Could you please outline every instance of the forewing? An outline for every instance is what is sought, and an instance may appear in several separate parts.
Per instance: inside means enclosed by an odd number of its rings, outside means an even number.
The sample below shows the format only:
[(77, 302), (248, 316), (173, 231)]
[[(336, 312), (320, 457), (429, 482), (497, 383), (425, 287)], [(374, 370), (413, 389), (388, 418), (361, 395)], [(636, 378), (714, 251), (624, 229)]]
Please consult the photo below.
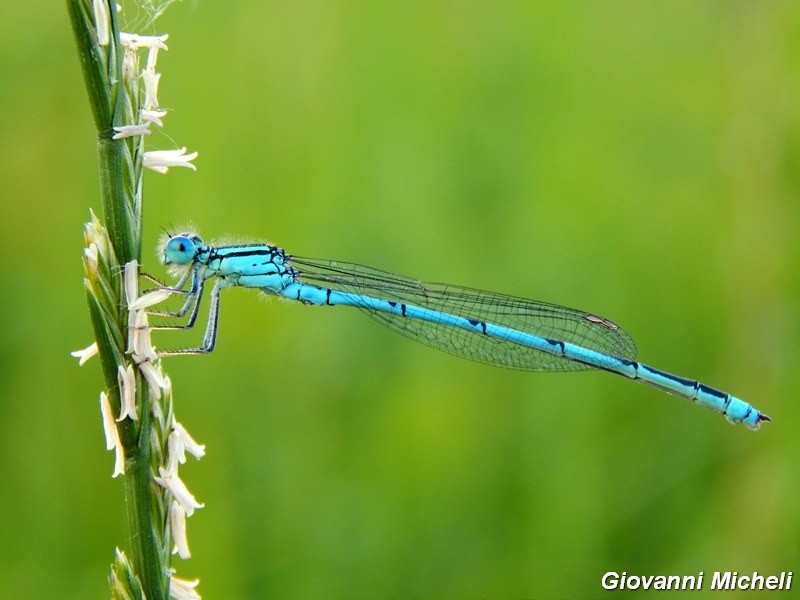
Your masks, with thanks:
[[(289, 256), (289, 262), (297, 271), (300, 282), (344, 292), (418, 306), (440, 312), (499, 325), (546, 338), (570, 343), (613, 357), (635, 360), (637, 350), (634, 342), (624, 330), (608, 320), (589, 313), (556, 305), (453, 285), (423, 282), (384, 271), (351, 263)], [(516, 369), (539, 371), (576, 371), (589, 369), (593, 367), (507, 340), (502, 340), (473, 331), (378, 311), (363, 305), (362, 310), (390, 329), (429, 346), (476, 361)]]

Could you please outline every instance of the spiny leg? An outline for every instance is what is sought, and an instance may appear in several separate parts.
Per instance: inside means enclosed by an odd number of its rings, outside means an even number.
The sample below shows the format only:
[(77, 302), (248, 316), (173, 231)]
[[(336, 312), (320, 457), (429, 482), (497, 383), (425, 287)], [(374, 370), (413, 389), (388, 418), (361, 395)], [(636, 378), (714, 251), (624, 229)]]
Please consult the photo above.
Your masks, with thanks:
[[(205, 334), (200, 346), (192, 348), (162, 351), (158, 352), (160, 357), (184, 354), (206, 354), (212, 352), (215, 346), (218, 326), (218, 321), (220, 294), (220, 290), (228, 285), (224, 279), (218, 279), (211, 292), (210, 297), (210, 303), (208, 319)], [(180, 328), (184, 329), (188, 328), (193, 325), (197, 315), (197, 309), (194, 310), (189, 326), (185, 327), (175, 327), (174, 329)], [(202, 294), (202, 284), (201, 282), (198, 296)]]
[[(187, 324), (182, 326), (153, 326), (152, 329), (189, 329), (194, 326), (199, 310), (200, 302), (202, 298), (204, 287), (204, 281), (197, 270), (193, 269), (191, 272), (187, 272), (176, 284), (176, 288), (160, 288), (166, 289), (173, 293), (187, 296), (186, 300), (180, 309), (176, 312), (164, 311), (148, 311), (149, 315), (172, 318), (180, 318), (184, 317), (191, 307), (191, 313), (190, 318)], [(190, 275), (192, 276), (192, 284), (189, 290), (182, 289)]]
[(164, 325), (150, 326), (154, 330), (185, 330), (192, 329), (196, 322), (199, 312), (200, 306), (204, 291), (204, 280), (199, 280), (194, 294), (187, 297), (187, 301), (184, 305), (178, 312), (174, 313), (154, 312), (148, 313), (157, 316), (161, 316), (177, 318), (183, 317), (186, 313), (191, 305), (191, 311), (189, 319), (184, 325)]
[(145, 272), (140, 272), (140, 276), (155, 284), (160, 288), (169, 290), (175, 293), (190, 293), (182, 289), (196, 270), (193, 268), (183, 273), (174, 285), (170, 285)]

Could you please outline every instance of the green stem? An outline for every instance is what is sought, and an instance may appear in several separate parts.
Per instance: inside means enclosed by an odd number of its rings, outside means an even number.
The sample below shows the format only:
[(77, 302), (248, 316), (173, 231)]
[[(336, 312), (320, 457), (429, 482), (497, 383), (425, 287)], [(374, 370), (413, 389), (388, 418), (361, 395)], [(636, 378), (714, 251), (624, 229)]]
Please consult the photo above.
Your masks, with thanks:
[[(157, 493), (150, 464), (150, 439), (152, 431), (149, 419), (144, 418), (139, 432), (138, 443), (130, 446), (126, 445), (126, 452), (130, 451), (134, 454), (126, 455), (126, 470), (124, 478), (129, 540), (134, 570), (139, 577), (147, 598), (164, 599), (169, 583), (166, 569), (163, 562), (161, 535), (163, 531), (163, 526), (157, 531), (153, 523), (163, 523), (164, 516), (153, 495)], [(144, 416), (148, 401), (148, 394), (144, 393), (140, 395), (145, 403), (141, 408)], [(159, 518), (154, 519), (153, 510), (160, 512)]]
[(134, 259), (141, 263), (141, 216), (133, 213), (133, 192), (127, 188), (124, 173), (130, 158), (123, 140), (112, 140), (110, 134), (99, 132), (97, 141), (101, 188), (104, 211), (104, 222), (121, 266)]
[(95, 30), (92, 19), (92, 10), (90, 3), (79, 0), (68, 0), (67, 5), (75, 37), (90, 103), (97, 129), (108, 128), (111, 121), (111, 107), (110, 90), (107, 84), (107, 62), (106, 55), (98, 44)]
[[(104, 222), (118, 266), (141, 257), (141, 214), (134, 201), (136, 183), (131, 183), (131, 153), (124, 140), (113, 140), (113, 127), (124, 124), (126, 96), (122, 76), (122, 53), (116, 17), (116, 1), (107, 0), (111, 29), (111, 40), (107, 48), (98, 45), (91, 0), (66, 0), (97, 131), (98, 156), (104, 215)], [(165, 513), (153, 475), (152, 413), (146, 384), (137, 369), (136, 384), (141, 416), (139, 421), (126, 419), (117, 424), (126, 459), (124, 481), (129, 545), (134, 572), (148, 600), (162, 600), (166, 597), (169, 583), (167, 574), (168, 558), (162, 540), (164, 533)], [(119, 410), (120, 394), (116, 368), (127, 363), (124, 344), (128, 337), (127, 316), (120, 280), (116, 279), (109, 287), (115, 297), (105, 308), (89, 288), (87, 298), (109, 398)], [(121, 271), (118, 267), (113, 277), (121, 278)]]

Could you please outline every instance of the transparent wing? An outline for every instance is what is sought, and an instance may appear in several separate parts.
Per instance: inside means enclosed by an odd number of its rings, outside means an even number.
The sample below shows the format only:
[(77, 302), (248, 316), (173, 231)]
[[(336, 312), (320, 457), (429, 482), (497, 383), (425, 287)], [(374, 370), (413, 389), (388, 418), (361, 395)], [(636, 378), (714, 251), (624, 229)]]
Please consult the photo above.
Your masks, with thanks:
[[(291, 256), (288, 263), (297, 270), (297, 280), (303, 283), (364, 296), (413, 305), (444, 313), (500, 325), (538, 336), (570, 343), (613, 357), (636, 360), (636, 344), (624, 330), (608, 320), (589, 313), (556, 305), (453, 285), (423, 282), (376, 269), (346, 262), (304, 258)], [(514, 342), (498, 339), (471, 331), (378, 311), (364, 305), (360, 309), (390, 329), (429, 346), (476, 361), (515, 369), (539, 371), (574, 371), (587, 370), (593, 367), (534, 349)]]

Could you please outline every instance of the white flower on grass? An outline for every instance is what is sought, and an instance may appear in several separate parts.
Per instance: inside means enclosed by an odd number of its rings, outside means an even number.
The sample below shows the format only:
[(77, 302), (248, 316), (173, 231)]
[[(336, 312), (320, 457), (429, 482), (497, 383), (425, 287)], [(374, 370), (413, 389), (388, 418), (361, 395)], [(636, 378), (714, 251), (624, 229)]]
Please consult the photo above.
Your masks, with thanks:
[(171, 576), (169, 593), (170, 597), (176, 600), (201, 600), (201, 596), (194, 589), (199, 583), (198, 579), (191, 581), (180, 579), (174, 576)]
[(152, 133), (149, 129), (149, 121), (141, 124), (117, 126), (112, 129), (116, 132), (112, 137), (113, 140), (117, 140), (132, 137), (144, 135), (151, 135)]
[(140, 334), (140, 326), (141, 318), (137, 311), (129, 311), (128, 316), (128, 345), (126, 349), (126, 354), (134, 354), (138, 341), (138, 337)]
[(143, 361), (154, 360), (157, 356), (152, 348), (149, 325), (145, 311), (129, 311), (129, 321), (128, 344), (126, 352), (133, 355), (134, 361), (138, 364)]
[(128, 304), (128, 309), (134, 311), (141, 310), (160, 303), (164, 301), (173, 294), (172, 290), (164, 288), (156, 288), (140, 296)]
[(112, 478), (116, 478), (119, 474), (125, 474), (125, 459), (123, 445), (119, 439), (115, 448), (115, 462), (114, 471), (112, 474)]
[[(124, 289), (129, 312), (128, 317), (128, 344), (126, 352), (134, 355), (134, 360), (142, 368), (143, 361), (155, 360), (157, 355), (152, 345), (149, 326), (144, 308), (162, 301), (169, 296), (169, 292), (165, 290), (156, 290), (139, 297), (138, 284), (138, 264), (135, 259), (126, 263), (124, 273)], [(154, 377), (148, 377), (148, 382), (152, 382)], [(158, 397), (159, 393), (153, 397)]]
[(119, 440), (114, 417), (106, 393), (101, 391), (100, 398), (100, 404), (103, 421), (103, 427), (106, 440), (106, 450), (111, 450), (118, 445)]
[(74, 351), (69, 354), (74, 357), (79, 358), (79, 366), (83, 366), (89, 359), (98, 354), (98, 347), (96, 341), (89, 346), (81, 350)]
[(205, 454), (205, 445), (198, 444), (191, 436), (181, 423), (175, 422), (173, 426), (173, 430), (169, 437), (169, 452), (176, 457), (179, 463), (184, 464), (186, 461), (185, 452), (188, 452), (197, 459), (202, 458)]
[(110, 42), (109, 26), (110, 22), (109, 16), (107, 8), (107, 4), (105, 0), (93, 0), (93, 9), (98, 42), (102, 46), (108, 46)]
[(170, 492), (183, 509), (187, 516), (191, 516), (196, 508), (201, 508), (205, 505), (198, 502), (188, 490), (185, 485), (176, 473), (169, 474), (163, 467), (159, 467), (159, 471), (160, 477), (154, 477), (155, 481)]
[(97, 245), (91, 242), (84, 251), (86, 265), (88, 270), (92, 275), (96, 275), (99, 266), (98, 259), (99, 253)]
[(146, 97), (145, 108), (152, 108), (157, 107), (157, 102), (151, 105), (149, 100), (154, 99), (159, 76), (154, 70), (159, 49), (167, 50), (167, 46), (163, 43), (168, 39), (168, 35), (150, 36), (120, 32), (120, 41), (125, 50), (123, 62), (123, 77), (126, 82), (133, 82), (140, 74), (138, 51), (144, 48), (148, 48), (148, 56), (145, 69), (142, 75), (145, 80)]
[(134, 370), (132, 365), (128, 364), (126, 368), (118, 365), (118, 380), (120, 392), (120, 398), (121, 402), (120, 415), (116, 422), (123, 421), (126, 417), (137, 420), (136, 407), (136, 383)]
[(178, 464), (185, 464), (186, 460), (186, 452), (190, 453), (198, 460), (204, 456), (205, 452), (205, 445), (201, 445), (197, 443), (180, 423), (174, 422), (172, 431), (168, 438), (168, 453), (166, 473), (171, 474), (177, 474)]
[(115, 449), (116, 451), (114, 471), (112, 475), (114, 478), (121, 474), (125, 474), (125, 461), (123, 447), (116, 428), (116, 424), (107, 395), (103, 392), (100, 393), (100, 404), (107, 450)]
[(161, 390), (168, 390), (172, 383), (164, 375), (161, 369), (145, 358), (134, 355), (134, 360), (142, 360), (137, 364), (141, 372), (148, 384), (150, 396), (154, 400), (161, 397)]
[[(150, 406), (153, 418), (163, 424), (166, 420), (162, 408), (162, 402), (153, 401)], [(168, 376), (164, 376), (163, 380), (166, 387), (164, 389), (164, 396), (163, 405), (171, 407), (172, 405), (172, 395), (171, 382)], [(150, 390), (151, 399), (154, 394), (152, 387)]]
[(168, 38), (168, 34), (157, 36), (153, 36), (134, 34), (124, 32), (120, 32), (120, 40), (123, 46), (134, 50), (138, 50), (142, 48), (157, 48), (167, 50), (168, 48), (164, 43)]
[[(148, 53), (145, 70), (149, 70), (154, 71), (158, 57), (158, 53), (159, 49), (167, 49), (162, 40), (161, 45), (156, 45), (156, 44), (148, 46)], [(164, 40), (168, 38), (165, 37)]]
[(144, 153), (143, 158), (143, 166), (163, 174), (168, 172), (169, 167), (187, 167), (196, 170), (196, 167), (190, 162), (198, 156), (197, 152), (186, 154), (187, 148), (183, 147), (184, 148), (172, 150), (150, 151)]
[(110, 254), (109, 249), (109, 241), (106, 233), (102, 225), (94, 213), (90, 208), (91, 223), (85, 224), (84, 234), (87, 247), (95, 246), (98, 258), (102, 258), (103, 262), (108, 262)]
[(143, 121), (152, 122), (156, 123), (160, 128), (163, 127), (163, 123), (160, 119), (167, 114), (167, 110), (142, 109), (140, 116)]
[(149, 329), (147, 329), (146, 316), (142, 311), (131, 310), (131, 306), (138, 298), (138, 262), (134, 259), (125, 264), (124, 271), (124, 290), (127, 303), (129, 309), (128, 318), (128, 344), (126, 352), (141, 354), (138, 350), (142, 344), (141, 340), (142, 336), (149, 336)]
[(135, 48), (125, 45), (122, 69), (123, 80), (127, 83), (135, 82), (139, 72), (139, 61), (138, 54)]
[(123, 279), (125, 286), (125, 298), (128, 302), (128, 308), (139, 296), (139, 262), (134, 258), (134, 259), (125, 263), (125, 276)]
[(156, 72), (151, 68), (147, 68), (142, 72), (142, 76), (145, 87), (145, 94), (144, 109), (150, 109), (159, 108), (157, 97), (158, 86), (161, 74)]
[(188, 541), (186, 533), (186, 514), (184, 510), (177, 501), (173, 501), (170, 506), (169, 514), (172, 536), (174, 540), (174, 546), (171, 554), (178, 554), (181, 559), (189, 559), (191, 555), (188, 545)]
[(125, 264), (124, 271), (124, 289), (128, 306), (130, 306), (138, 297), (138, 262), (134, 259)]

